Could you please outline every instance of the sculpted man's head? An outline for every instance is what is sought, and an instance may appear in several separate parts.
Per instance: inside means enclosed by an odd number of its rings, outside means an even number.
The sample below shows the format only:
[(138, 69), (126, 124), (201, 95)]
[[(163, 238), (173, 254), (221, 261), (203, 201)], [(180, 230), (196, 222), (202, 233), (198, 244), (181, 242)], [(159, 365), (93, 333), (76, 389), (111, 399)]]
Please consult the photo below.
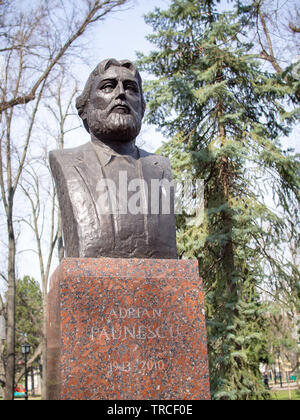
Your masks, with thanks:
[(135, 139), (139, 133), (141, 128), (142, 120), (145, 110), (145, 103), (142, 90), (142, 81), (139, 73), (133, 63), (127, 60), (118, 61), (114, 59), (108, 59), (99, 63), (91, 74), (81, 95), (77, 98), (76, 105), (79, 115), (82, 119), (85, 127), (89, 133), (95, 136), (96, 138), (105, 142), (129, 142)]

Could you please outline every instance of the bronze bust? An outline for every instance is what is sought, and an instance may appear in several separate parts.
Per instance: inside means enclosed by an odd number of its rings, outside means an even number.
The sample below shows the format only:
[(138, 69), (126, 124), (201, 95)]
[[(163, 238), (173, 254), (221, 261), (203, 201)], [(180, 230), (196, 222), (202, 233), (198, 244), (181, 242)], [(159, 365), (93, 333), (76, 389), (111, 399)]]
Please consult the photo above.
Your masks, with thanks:
[[(86, 257), (155, 258), (177, 258), (174, 210), (174, 193), (171, 182), (172, 178), (170, 164), (167, 158), (146, 152), (135, 145), (136, 138), (140, 131), (145, 108), (141, 77), (133, 63), (127, 60), (118, 61), (114, 59), (108, 59), (99, 63), (91, 74), (81, 95), (77, 98), (76, 107), (85, 127), (91, 136), (91, 141), (76, 148), (52, 151), (49, 155), (51, 171), (55, 181), (62, 218), (66, 257)], [(166, 195), (169, 206), (162, 204)]]

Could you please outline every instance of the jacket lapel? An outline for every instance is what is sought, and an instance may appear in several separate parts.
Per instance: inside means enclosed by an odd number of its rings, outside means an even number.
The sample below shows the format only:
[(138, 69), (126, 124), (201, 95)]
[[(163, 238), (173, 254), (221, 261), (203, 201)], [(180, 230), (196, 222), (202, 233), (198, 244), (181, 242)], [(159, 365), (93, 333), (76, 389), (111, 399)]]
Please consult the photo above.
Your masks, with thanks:
[(84, 183), (87, 194), (87, 196), (91, 202), (94, 208), (95, 216), (99, 221), (99, 215), (98, 215), (96, 199), (95, 194), (97, 186), (97, 182), (99, 181), (99, 172), (101, 174), (101, 167), (90, 144), (91, 143), (87, 143), (80, 153), (76, 157), (74, 164), (74, 166), (81, 178), (81, 181)]
[(141, 149), (139, 149), (142, 166), (143, 177), (149, 184), (151, 179), (162, 179), (164, 175), (164, 171), (161, 165), (159, 160), (159, 156), (154, 154), (150, 154), (147, 152)]
[(101, 181), (104, 177), (101, 165), (95, 151), (89, 141), (86, 145), (78, 155), (74, 163), (75, 168), (85, 186), (87, 207), (90, 209), (89, 216), (92, 221), (97, 221), (98, 226), (96, 230), (92, 227), (95, 223), (90, 223), (91, 227), (89, 233), (86, 232), (88, 237), (102, 238), (102, 242), (107, 248), (111, 247), (113, 249), (115, 246), (116, 230), (114, 217), (109, 210), (110, 206), (109, 197), (107, 194), (101, 195), (100, 191)]

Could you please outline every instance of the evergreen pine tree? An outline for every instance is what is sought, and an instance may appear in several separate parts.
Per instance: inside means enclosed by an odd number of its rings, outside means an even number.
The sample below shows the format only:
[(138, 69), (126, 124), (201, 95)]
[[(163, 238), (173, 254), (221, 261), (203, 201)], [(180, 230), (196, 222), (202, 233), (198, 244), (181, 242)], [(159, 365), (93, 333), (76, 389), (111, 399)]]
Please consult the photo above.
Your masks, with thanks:
[[(218, 12), (218, 0), (174, 0), (165, 12), (157, 9), (146, 17), (146, 22), (152, 25), (155, 32), (147, 38), (158, 48), (146, 57), (139, 53), (139, 66), (156, 77), (147, 83), (148, 121), (160, 127), (171, 140), (161, 148), (161, 152), (170, 157), (175, 178), (182, 179), (186, 177), (205, 180), (205, 214), (201, 225), (191, 224), (187, 214), (177, 215), (178, 247), (180, 256), (199, 259), (200, 275), (204, 278), (211, 388), (213, 399), (251, 399), (265, 397), (259, 365), (268, 359), (264, 316), (266, 309), (261, 300), (259, 291), (284, 274), (289, 283), (289, 275), (272, 249), (285, 241), (285, 228), (287, 221), (295, 225), (295, 207), (299, 201), (299, 179), (297, 175), (297, 161), (289, 154), (282, 151), (279, 140), (280, 136), (287, 135), (297, 116), (295, 112), (284, 113), (283, 101), (296, 102), (295, 92), (299, 87), (299, 81), (288, 83), (281, 77), (262, 70), (259, 63), (251, 53), (251, 44), (247, 42), (247, 34), (255, 17), (255, 8), (242, 5), (236, 0), (229, 11)], [(277, 198), (281, 213), (276, 213), (267, 207), (264, 197), (271, 192)]]

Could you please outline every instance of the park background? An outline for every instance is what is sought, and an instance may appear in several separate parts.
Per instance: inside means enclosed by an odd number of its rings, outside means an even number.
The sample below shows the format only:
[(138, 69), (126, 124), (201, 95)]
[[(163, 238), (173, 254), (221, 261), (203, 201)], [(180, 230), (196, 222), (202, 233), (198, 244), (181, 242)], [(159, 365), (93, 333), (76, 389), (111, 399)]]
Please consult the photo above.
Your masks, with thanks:
[[(221, 179), (212, 169), (225, 157), (244, 168), (244, 172), (228, 171), (234, 188), (236, 180), (243, 176), (249, 181), (249, 169), (253, 163), (265, 164), (266, 171), (256, 172), (257, 191), (249, 188), (233, 210), (239, 215), (227, 233), (222, 230), (223, 223), (233, 223), (224, 209), (230, 200), (210, 205), (205, 227), (190, 227), (187, 219), (177, 218), (180, 257), (198, 258), (201, 274), (207, 282), (207, 313), (211, 360), (212, 392), (215, 399), (237, 399), (268, 398), (263, 382), (263, 373), (267, 372), (280, 387), (279, 372), (285, 377), (298, 378), (298, 338), (297, 334), (299, 285), (298, 255), (299, 145), (299, 76), (297, 64), (299, 60), (299, 6), (296, 1), (180, 1), (162, 0), (105, 2), (82, 0), (75, 5), (72, 1), (52, 1), (46, 6), (37, 0), (32, 1), (0, 1), (1, 31), (0, 61), (1, 81), (1, 183), (2, 187), (0, 281), (1, 313), (6, 325), (5, 340), (1, 341), (1, 379), (6, 385), (12, 367), (18, 383), (25, 376), (21, 344), (28, 340), (32, 346), (30, 364), (40, 370), (43, 348), (43, 318), (41, 313), (51, 274), (62, 258), (63, 249), (59, 217), (47, 161), (48, 151), (58, 147), (75, 147), (88, 141), (89, 137), (76, 114), (74, 103), (92, 69), (104, 58), (137, 60), (137, 50), (144, 55), (139, 57), (148, 103), (148, 115), (137, 143), (148, 151), (164, 153), (171, 158), (175, 177), (185, 171), (207, 180), (207, 204), (221, 193), (212, 189), (210, 182)], [(233, 138), (225, 144), (223, 157), (219, 145), (206, 143), (201, 128), (202, 121), (206, 122), (205, 105), (218, 96), (225, 104), (230, 90), (246, 90), (238, 102), (256, 101), (257, 109), (247, 111), (262, 113), (263, 106), (270, 109), (263, 116), (255, 135), (260, 143), (255, 155), (242, 156)], [(224, 66), (235, 70), (240, 85), (223, 89), (227, 74), (218, 86), (207, 46), (207, 62), (198, 62), (204, 76), (186, 71), (197, 62), (192, 51), (199, 53), (204, 28), (210, 26), (211, 41), (237, 61), (224, 60)], [(25, 96), (65, 43), (75, 32), (94, 5), (105, 12), (102, 17), (95, 13), (82, 32), (68, 47), (38, 86), (31, 99)], [(236, 247), (235, 268), (228, 273), (220, 258), (231, 240), (233, 231), (240, 236), (240, 248)], [(254, 83), (259, 74), (266, 77), (256, 97), (244, 80), (248, 77)], [(160, 50), (145, 37), (152, 33), (157, 34), (161, 49), (160, 55), (151, 55), (151, 50)], [(172, 5), (173, 9), (164, 14), (158, 12), (147, 25), (143, 16), (158, 7), (165, 11)], [(222, 119), (226, 122), (242, 118), (237, 108)], [(191, 122), (200, 129), (186, 140), (188, 134), (183, 130)], [(258, 67), (249, 61), (249, 68), (241, 68), (251, 54), (260, 60)], [(14, 349), (15, 361), (7, 359), (7, 345)], [(217, 90), (198, 93), (215, 82)], [(239, 5), (238, 15), (226, 20), (226, 13), (236, 13)], [(199, 104), (196, 114), (191, 102)], [(196, 156), (198, 164), (191, 161), (190, 156)], [(245, 128), (235, 127), (235, 134)], [(199, 138), (206, 147), (199, 148)], [(241, 35), (237, 42), (233, 33)], [(210, 133), (204, 122), (202, 129)], [(246, 10), (246, 6), (253, 7), (255, 11)], [(219, 251), (212, 255), (214, 245)], [(239, 24), (246, 33), (241, 34)]]

